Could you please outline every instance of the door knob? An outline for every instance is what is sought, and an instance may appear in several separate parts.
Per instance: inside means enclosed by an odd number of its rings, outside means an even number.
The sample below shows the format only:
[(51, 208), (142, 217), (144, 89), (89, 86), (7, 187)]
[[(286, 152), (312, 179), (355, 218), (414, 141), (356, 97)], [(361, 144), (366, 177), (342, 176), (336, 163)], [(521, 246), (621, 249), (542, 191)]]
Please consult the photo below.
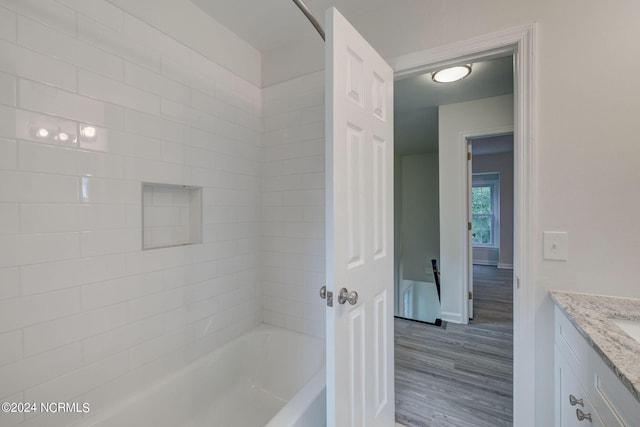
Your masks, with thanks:
[(357, 302), (358, 298), (358, 294), (355, 290), (350, 292), (345, 288), (341, 288), (339, 292), (338, 299), (339, 304), (343, 304), (348, 301), (350, 305), (355, 305)]

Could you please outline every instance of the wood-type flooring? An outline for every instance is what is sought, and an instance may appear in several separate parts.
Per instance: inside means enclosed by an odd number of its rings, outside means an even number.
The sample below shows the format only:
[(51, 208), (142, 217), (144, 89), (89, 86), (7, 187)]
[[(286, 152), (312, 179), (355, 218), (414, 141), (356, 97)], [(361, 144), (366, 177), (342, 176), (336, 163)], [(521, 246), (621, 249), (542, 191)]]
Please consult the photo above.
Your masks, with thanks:
[(489, 427), (512, 426), (513, 309), (512, 302), (512, 270), (503, 270), (487, 266), (474, 266), (474, 319), (466, 326), (446, 322), (443, 328), (404, 319), (395, 318), (395, 387), (396, 421), (408, 427)]

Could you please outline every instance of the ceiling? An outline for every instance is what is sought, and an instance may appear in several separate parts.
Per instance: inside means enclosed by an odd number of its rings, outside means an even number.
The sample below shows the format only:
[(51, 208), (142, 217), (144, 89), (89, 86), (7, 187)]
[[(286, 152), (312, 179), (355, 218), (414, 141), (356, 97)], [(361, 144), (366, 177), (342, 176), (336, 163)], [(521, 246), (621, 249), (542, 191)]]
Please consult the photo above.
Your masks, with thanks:
[[(231, 30), (254, 47), (263, 52), (289, 44), (298, 38), (314, 35), (316, 31), (292, 0), (190, 0), (198, 7)], [(340, 10), (342, 14), (348, 18), (365, 15), (384, 7), (388, 7), (389, 0), (305, 0), (305, 3), (320, 23), (324, 24), (324, 11), (333, 6)], [(407, 0), (402, 0), (408, 3), (413, 3)]]
[(394, 140), (396, 152), (403, 155), (438, 151), (438, 106), (509, 94), (513, 93), (513, 71), (512, 56), (487, 61), (479, 62), (472, 64), (472, 73), (463, 80), (449, 84), (437, 83), (433, 81), (430, 73), (396, 81), (394, 89), (394, 101), (395, 125)]

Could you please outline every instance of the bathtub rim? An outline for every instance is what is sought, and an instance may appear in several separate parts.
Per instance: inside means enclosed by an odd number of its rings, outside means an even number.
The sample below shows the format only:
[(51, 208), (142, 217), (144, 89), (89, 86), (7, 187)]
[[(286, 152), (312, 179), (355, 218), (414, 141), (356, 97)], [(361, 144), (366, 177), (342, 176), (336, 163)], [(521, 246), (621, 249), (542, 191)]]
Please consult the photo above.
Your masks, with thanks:
[(321, 394), (326, 392), (326, 365), (316, 373), (312, 379), (305, 384), (269, 421), (264, 427), (284, 427), (293, 425), (302, 418), (308, 408)]

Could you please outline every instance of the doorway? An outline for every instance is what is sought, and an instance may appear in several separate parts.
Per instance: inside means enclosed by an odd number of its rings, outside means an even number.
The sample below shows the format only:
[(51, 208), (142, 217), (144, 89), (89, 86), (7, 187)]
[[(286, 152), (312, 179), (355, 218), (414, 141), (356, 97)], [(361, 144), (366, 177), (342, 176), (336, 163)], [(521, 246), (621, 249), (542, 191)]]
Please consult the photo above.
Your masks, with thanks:
[[(534, 335), (532, 331), (534, 312), (532, 301), (534, 295), (531, 276), (532, 254), (532, 220), (531, 216), (533, 171), (532, 163), (533, 99), (535, 80), (533, 76), (534, 68), (533, 43), (535, 26), (513, 29), (463, 42), (397, 58), (393, 63), (397, 80), (417, 75), (444, 66), (496, 58), (510, 54), (514, 54), (515, 99), (514, 136), (514, 216), (515, 220), (514, 247), (514, 272), (513, 301), (514, 327), (513, 412), (515, 425), (532, 426), (534, 422), (533, 407), (527, 399), (530, 394), (529, 385), (534, 383), (533, 370), (529, 369), (534, 363)], [(466, 154), (461, 143), (457, 148), (459, 155), (455, 169), (458, 176), (456, 192), (461, 195), (466, 191), (465, 180), (461, 180), (466, 164)], [(460, 228), (455, 238), (459, 247), (465, 247), (467, 230), (465, 225), (464, 231)]]
[(468, 269), (467, 286), (469, 306), (468, 311), (469, 320), (474, 318), (474, 310), (475, 294), (474, 290), (475, 266), (490, 266), (509, 271), (513, 271), (514, 213), (514, 180), (513, 131), (502, 134), (479, 135), (467, 138), (467, 203), (466, 207), (469, 225), (468, 238)]
[[(447, 207), (452, 182), (459, 181), (459, 177), (452, 177), (450, 172), (456, 169), (451, 166), (450, 145), (458, 144), (458, 134), (480, 126), (495, 127), (493, 123), (513, 125), (513, 60), (510, 55), (485, 61), (474, 62), (471, 66), (474, 71), (465, 79), (454, 83), (444, 84), (433, 81), (429, 72), (398, 81), (395, 86), (395, 128), (394, 132), (395, 148), (395, 276), (396, 316), (436, 324), (440, 319), (456, 322), (464, 322), (465, 318), (458, 302), (453, 300), (464, 293), (462, 289), (464, 276), (453, 277), (462, 267), (449, 256), (441, 258), (440, 254), (450, 251), (451, 209)], [(484, 122), (475, 118), (477, 109), (490, 117)], [(444, 288), (439, 286), (439, 271), (443, 273)]]
[[(473, 298), (467, 300), (455, 301), (456, 295), (473, 295), (473, 253), (483, 251), (498, 254), (500, 250), (499, 182), (501, 173), (512, 185), (504, 184), (504, 202), (510, 202), (513, 218), (513, 132), (508, 145), (500, 137), (488, 138), (499, 126), (513, 130), (513, 56), (507, 56), (472, 64), (474, 71), (466, 80), (446, 85), (438, 84), (422, 75), (396, 83), (396, 211), (398, 254), (397, 262), (396, 313), (396, 418), (410, 425), (439, 425), (437, 420), (446, 419), (468, 422), (460, 413), (468, 412), (491, 418), (486, 425), (499, 420), (507, 426), (512, 420), (512, 273), (501, 287), (507, 291), (501, 298), (508, 297), (508, 317), (493, 325), (487, 315), (488, 307), (504, 311), (503, 302), (499, 300), (492, 306), (491, 295), (496, 295), (488, 280), (479, 281), (481, 317), (467, 325), (468, 319), (473, 317)], [(472, 177), (483, 185), (477, 189), (489, 190), (485, 212), (469, 214), (469, 225), (473, 222), (477, 229), (469, 232), (469, 253), (466, 259), (450, 257), (456, 248), (450, 241), (451, 218), (466, 218), (466, 210), (485, 192), (472, 197)], [(464, 193), (469, 195), (469, 202), (451, 206), (451, 183), (456, 178), (466, 183), (466, 177), (453, 177), (449, 149), (462, 142), (476, 149), (476, 163), (470, 154), (464, 173), (468, 175), (468, 187)], [(432, 129), (420, 128), (420, 132), (411, 131), (412, 121), (431, 114), (429, 107), (415, 108), (421, 104), (410, 96), (430, 96), (438, 93)], [(473, 399), (474, 394), (489, 396), (499, 403), (499, 411), (483, 411), (483, 403)], [(429, 276), (432, 258), (435, 265), (443, 264), (442, 283), (437, 288)], [(495, 372), (494, 388), (489, 389), (482, 372)], [(434, 324), (441, 326), (440, 314), (449, 324), (444, 330), (432, 330)], [(441, 307), (439, 293), (423, 291), (429, 289), (441, 288), (445, 299)], [(499, 344), (498, 352), (476, 351), (480, 347), (491, 347)], [(430, 325), (409, 325), (401, 318), (432, 324)], [(451, 271), (457, 273), (468, 268), (468, 275), (454, 276)], [(496, 158), (509, 161), (511, 166), (496, 163)], [(425, 139), (434, 139), (434, 145), (420, 144)], [(407, 111), (406, 104), (413, 105), (416, 110)], [(472, 172), (472, 165), (477, 163), (479, 170)], [(505, 226), (514, 225), (504, 217)], [(480, 239), (473, 239), (471, 233), (477, 233)], [(494, 335), (487, 341), (488, 330)], [(431, 318), (424, 312), (431, 308)], [(433, 138), (423, 138), (428, 132)], [(468, 398), (456, 401), (460, 395)], [(416, 135), (416, 142), (409, 139)]]

